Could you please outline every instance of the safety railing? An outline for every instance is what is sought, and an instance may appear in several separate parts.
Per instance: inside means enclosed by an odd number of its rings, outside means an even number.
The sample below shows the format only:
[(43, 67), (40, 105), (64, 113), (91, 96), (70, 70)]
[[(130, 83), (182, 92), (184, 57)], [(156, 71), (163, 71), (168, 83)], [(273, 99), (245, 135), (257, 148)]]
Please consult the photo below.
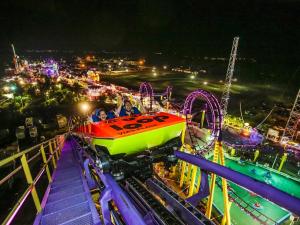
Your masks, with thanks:
[[(51, 163), (53, 171), (54, 171), (57, 165), (57, 162), (60, 156), (64, 141), (65, 137), (65, 134), (59, 135), (51, 139), (29, 148), (13, 155), (0, 161), (0, 169), (5, 167), (19, 160), (20, 160), (20, 165), (7, 174), (2, 177), (0, 181), (0, 187), (19, 174), (20, 171), (23, 170), (27, 183), (26, 189), (21, 196), (16, 202), (9, 212), (2, 223), (3, 224), (11, 224), (22, 207), (28, 198), (29, 195), (31, 194), (37, 213), (42, 210), (41, 206), (41, 202), (37, 193), (36, 186), (42, 175), (46, 172), (48, 183), (50, 184), (52, 181), (50, 169)], [(33, 178), (32, 174), (33, 172), (30, 168), (30, 163), (37, 159), (39, 156), (42, 161), (42, 166), (37, 175)]]

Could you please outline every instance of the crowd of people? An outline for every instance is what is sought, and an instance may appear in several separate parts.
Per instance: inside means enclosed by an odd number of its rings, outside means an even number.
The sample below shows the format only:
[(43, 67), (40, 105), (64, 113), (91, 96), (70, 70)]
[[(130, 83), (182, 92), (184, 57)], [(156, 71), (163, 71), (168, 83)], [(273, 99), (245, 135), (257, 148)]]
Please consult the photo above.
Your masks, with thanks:
[(128, 116), (137, 115), (141, 114), (145, 112), (145, 110), (143, 106), (140, 101), (137, 102), (139, 105), (140, 110), (139, 108), (135, 106), (134, 107), (132, 103), (128, 98), (124, 98), (122, 95), (118, 95), (118, 103), (119, 103), (116, 109), (107, 112), (103, 109), (95, 109), (90, 118), (91, 122), (97, 122), (104, 121), (108, 119), (112, 119), (118, 117)]

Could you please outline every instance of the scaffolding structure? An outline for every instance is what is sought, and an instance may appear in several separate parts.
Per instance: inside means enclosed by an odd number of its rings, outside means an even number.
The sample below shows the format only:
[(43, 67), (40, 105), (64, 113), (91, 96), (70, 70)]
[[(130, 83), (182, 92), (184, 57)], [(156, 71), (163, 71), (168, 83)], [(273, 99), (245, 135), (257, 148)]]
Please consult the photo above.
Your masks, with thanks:
[(289, 141), (295, 140), (294, 139), (296, 135), (297, 137), (298, 126), (300, 122), (300, 88), (297, 95), (292, 109), (288, 120), (280, 142), (284, 144), (285, 144)]
[(19, 59), (19, 56), (16, 54), (15, 49), (13, 44), (11, 44), (13, 55), (13, 60), (15, 68), (15, 73), (18, 74), (20, 70), (19, 65), (19, 61), (18, 63)]
[(236, 59), (239, 37), (234, 37), (233, 43), (230, 56), (229, 62), (226, 74), (226, 79), (224, 85), (223, 94), (222, 92), (221, 104), (220, 102), (223, 118), (227, 115), (227, 111), (230, 94), (230, 91), (232, 80), (234, 69)]

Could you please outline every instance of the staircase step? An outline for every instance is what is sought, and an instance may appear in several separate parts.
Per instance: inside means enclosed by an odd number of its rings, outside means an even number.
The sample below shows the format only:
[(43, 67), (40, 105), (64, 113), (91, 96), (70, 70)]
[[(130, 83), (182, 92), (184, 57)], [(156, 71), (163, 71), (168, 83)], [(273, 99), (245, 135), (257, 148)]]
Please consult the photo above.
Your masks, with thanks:
[(66, 180), (56, 181), (54, 179), (54, 181), (51, 186), (53, 188), (59, 187), (60, 186), (64, 186), (70, 183), (72, 183), (76, 181), (81, 180), (81, 177), (73, 177), (69, 178), (64, 179)]
[(79, 204), (72, 207), (67, 208), (56, 212), (54, 213), (48, 214), (43, 216), (41, 222), (42, 225), (54, 225), (61, 224), (73, 219), (78, 218), (88, 213), (90, 213), (90, 209), (88, 203), (86, 202)]
[(43, 212), (44, 214), (45, 215), (56, 212), (56, 211), (61, 210), (65, 208), (79, 204), (87, 201), (87, 197), (86, 197), (85, 193), (81, 193), (81, 194), (74, 195), (68, 198), (65, 198), (61, 200), (46, 204), (46, 205)]
[(63, 173), (59, 173), (61, 172), (59, 170), (55, 178), (55, 181), (62, 181), (66, 179), (66, 178), (75, 177), (80, 177), (80, 176), (78, 169), (77, 171), (71, 171)]
[[(63, 195), (67, 194), (71, 193), (70, 194), (74, 193), (74, 190), (77, 194), (77, 189), (80, 189), (80, 186), (83, 193), (84, 191), (84, 190), (82, 182), (75, 185), (74, 183), (74, 185), (70, 185), (66, 186), (53, 189), (53, 191), (51, 188), (49, 195)], [(71, 183), (73, 184), (73, 182)]]
[(50, 194), (58, 192), (62, 190), (67, 189), (71, 187), (79, 186), (83, 184), (81, 179), (76, 180), (71, 182), (68, 182), (64, 185), (56, 186), (52, 188), (51, 189)]
[(70, 144), (66, 144), (63, 149), (61, 156), (57, 164), (53, 181), (50, 187), (50, 191), (45, 205), (40, 216), (39, 214), (36, 218), (35, 224), (50, 225), (89, 225), (100, 224), (100, 220), (95, 207), (92, 203), (91, 197), (85, 181), (82, 175), (82, 172), (77, 160), (75, 158)]
[(93, 222), (93, 218), (91, 213), (86, 213), (88, 214), (82, 215), (82, 216), (75, 219), (73, 219), (64, 223), (60, 224), (63, 225), (90, 225), (94, 224)]
[(84, 190), (83, 186), (79, 186), (77, 187), (71, 188), (60, 191), (56, 193), (50, 194), (48, 197), (48, 201), (46, 202), (52, 202), (60, 200), (64, 198), (69, 197), (76, 194), (83, 193), (84, 191)]

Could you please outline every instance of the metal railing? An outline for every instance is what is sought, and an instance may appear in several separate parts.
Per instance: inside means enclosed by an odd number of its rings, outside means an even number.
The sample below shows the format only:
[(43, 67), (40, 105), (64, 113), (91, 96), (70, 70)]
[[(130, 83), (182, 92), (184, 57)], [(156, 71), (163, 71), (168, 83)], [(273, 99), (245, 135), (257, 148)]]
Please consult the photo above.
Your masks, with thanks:
[[(20, 166), (16, 167), (8, 174), (1, 178), (0, 183), (0, 187), (8, 181), (18, 174), (19, 171), (23, 170), (27, 183), (27, 187), (21, 196), (17, 201), (8, 214), (2, 223), (3, 224), (11, 224), (22, 207), (28, 198), (29, 195), (31, 194), (37, 212), (40, 212), (42, 209), (40, 200), (36, 190), (36, 185), (37, 183), (45, 172), (47, 176), (49, 185), (52, 181), (50, 169), (50, 161), (54, 170), (56, 168), (58, 159), (59, 159), (65, 138), (65, 134), (62, 135), (59, 135), (49, 140), (43, 142), (11, 156), (0, 161), (0, 169), (20, 159)], [(34, 178), (32, 176), (32, 172), (30, 169), (29, 163), (38, 158), (39, 156), (42, 161), (42, 167)], [(48, 149), (48, 152), (45, 150)]]

